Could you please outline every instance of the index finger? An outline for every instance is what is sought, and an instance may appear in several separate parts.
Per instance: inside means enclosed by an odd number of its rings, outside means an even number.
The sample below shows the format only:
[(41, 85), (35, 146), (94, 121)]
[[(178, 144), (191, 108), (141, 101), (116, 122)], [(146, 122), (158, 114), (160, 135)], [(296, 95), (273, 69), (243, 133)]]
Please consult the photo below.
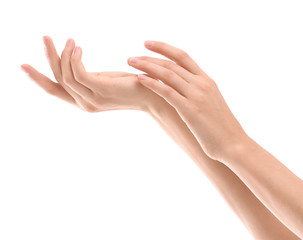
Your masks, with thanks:
[(53, 42), (51, 38), (48, 36), (44, 36), (43, 39), (45, 46), (45, 51), (47, 58), (48, 61), (54, 75), (56, 79), (59, 83), (62, 83), (61, 63), (61, 61), (60, 57), (59, 57)]
[(145, 43), (145, 47), (152, 51), (160, 54), (174, 61), (174, 62), (190, 72), (197, 75), (204, 74), (203, 70), (199, 67), (197, 63), (184, 51), (178, 48), (172, 46), (163, 42), (157, 41), (146, 41)]
[(34, 68), (31, 66), (27, 64), (23, 64), (22, 66), (21, 64), (21, 69), (26, 73), (27, 73), (29, 78), (33, 80), (34, 82), (48, 93), (52, 95), (56, 96), (61, 99), (74, 105), (76, 105), (76, 103), (72, 96), (59, 84), (52, 81), (47, 77), (39, 72)]

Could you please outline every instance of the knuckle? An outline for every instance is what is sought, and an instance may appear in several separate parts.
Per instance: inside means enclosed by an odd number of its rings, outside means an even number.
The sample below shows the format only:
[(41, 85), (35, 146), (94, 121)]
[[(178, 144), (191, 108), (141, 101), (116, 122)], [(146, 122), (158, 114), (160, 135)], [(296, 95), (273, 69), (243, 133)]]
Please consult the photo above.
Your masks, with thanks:
[(170, 69), (173, 69), (174, 65), (174, 63), (170, 61), (164, 61), (163, 63), (163, 67)]
[(201, 90), (203, 90), (203, 91), (208, 93), (209, 92), (212, 90), (212, 86), (209, 84), (211, 83), (209, 83), (205, 81), (206, 82), (202, 82), (200, 85)]
[(166, 87), (162, 90), (164, 90), (164, 93), (167, 98), (172, 98), (174, 96), (174, 92), (172, 88), (168, 87)]
[(66, 58), (68, 56), (66, 51), (63, 51), (61, 54), (61, 58)]
[(157, 81), (159, 80), (150, 80), (152, 81), (148, 81), (148, 85), (153, 89), (155, 89), (159, 91), (161, 91), (161, 90), (163, 87), (160, 82)]
[(209, 78), (210, 79), (206, 78), (208, 79), (199, 79), (199, 84), (198, 84), (200, 89), (204, 92), (208, 93), (214, 91), (217, 87), (217, 85), (215, 81)]
[(217, 84), (213, 79), (209, 78), (208, 80), (209, 84), (213, 87), (211, 88), (217, 88), (218, 87)]
[(164, 75), (165, 78), (169, 79), (174, 77), (175, 75), (175, 73), (174, 72), (170, 70), (166, 70), (163, 75)]

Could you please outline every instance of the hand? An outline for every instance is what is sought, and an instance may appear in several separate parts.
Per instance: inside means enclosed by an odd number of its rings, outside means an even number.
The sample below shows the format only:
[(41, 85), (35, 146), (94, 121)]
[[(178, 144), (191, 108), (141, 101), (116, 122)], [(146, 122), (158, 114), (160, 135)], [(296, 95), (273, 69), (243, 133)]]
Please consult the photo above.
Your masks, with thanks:
[(195, 136), (203, 149), (208, 156), (213, 159), (222, 161), (226, 153), (238, 145), (244, 138), (248, 137), (228, 107), (216, 84), (197, 64), (186, 52), (162, 42), (152, 41), (147, 41), (144, 46), (151, 51), (161, 54), (173, 61), (144, 56), (127, 59), (129, 65), (146, 73), (138, 76), (140, 83), (166, 100), (169, 104), (173, 106)]
[(54, 82), (44, 75), (39, 72), (28, 64), (22, 64), (21, 69), (27, 73), (30, 78), (47, 92), (52, 95), (59, 97), (59, 98), (72, 104), (87, 112), (97, 112), (109, 110), (124, 109), (133, 109), (147, 111), (149, 102), (152, 98), (156, 96), (152, 91), (147, 89), (141, 85), (138, 81), (137, 75), (124, 72), (87, 72), (81, 60), (82, 55), (82, 51), (80, 47), (75, 47), (75, 42), (71, 39), (68, 40), (60, 58), (50, 37), (46, 36), (43, 38), (45, 45), (45, 50), (48, 61), (57, 82)]

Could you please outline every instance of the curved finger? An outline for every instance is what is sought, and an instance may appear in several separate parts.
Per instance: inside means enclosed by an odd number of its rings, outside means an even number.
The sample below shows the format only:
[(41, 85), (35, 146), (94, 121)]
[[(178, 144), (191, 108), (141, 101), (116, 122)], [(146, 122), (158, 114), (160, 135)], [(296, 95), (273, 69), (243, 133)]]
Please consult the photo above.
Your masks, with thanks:
[(45, 53), (50, 66), (54, 75), (54, 76), (59, 83), (62, 83), (61, 63), (61, 61), (56, 49), (52, 40), (49, 36), (44, 36), (43, 39), (45, 47)]
[(48, 93), (61, 99), (74, 105), (76, 105), (76, 103), (73, 97), (59, 84), (52, 81), (47, 77), (39, 72), (31, 66), (27, 64), (23, 64), (22, 66), (21, 64), (21, 69), (26, 73), (28, 74), (29, 78), (33, 80), (34, 82)]
[(94, 88), (95, 84), (96, 85), (95, 81), (91, 80), (93, 79), (89, 77), (87, 72), (81, 60), (82, 56), (82, 50), (79, 46), (75, 47), (73, 54), (71, 57), (71, 67), (73, 74), (74, 77), (76, 81), (85, 86), (88, 88)]
[(179, 108), (186, 99), (176, 91), (172, 88), (165, 84), (161, 83), (157, 80), (143, 74), (138, 75), (138, 77), (140, 83), (154, 92), (166, 100), (169, 104), (175, 108)]
[(145, 47), (150, 50), (154, 52), (158, 53), (172, 60), (185, 69), (194, 74), (201, 75), (199, 74), (204, 74), (204, 72), (192, 58), (184, 51), (178, 48), (172, 46), (163, 42), (157, 41), (146, 41), (145, 43)]
[(136, 76), (137, 74), (130, 73), (126, 72), (116, 71), (115, 72), (109, 71), (105, 71), (103, 72), (91, 72), (89, 73), (94, 73), (92, 74), (103, 76), (116, 78), (114, 77), (121, 77)]
[(174, 72), (171, 70), (158, 65), (147, 61), (145, 61), (135, 57), (136, 58), (129, 58), (128, 63), (130, 65), (135, 68), (147, 73), (148, 74), (153, 78), (158, 79), (162, 81), (166, 84), (173, 88), (181, 94), (186, 95), (188, 88), (188, 83), (182, 78)]
[(45, 46), (45, 51), (47, 59), (51, 68), (56, 79), (61, 85), (73, 98), (79, 102), (81, 101), (81, 96), (63, 82), (63, 79), (61, 67), (61, 60), (57, 52), (53, 42), (51, 38), (48, 36), (44, 36), (43, 39)]
[(72, 70), (71, 63), (71, 58), (73, 51), (75, 47), (75, 43), (72, 39), (68, 39), (65, 47), (61, 55), (61, 66), (63, 81), (63, 83), (70, 87), (70, 88), (81, 96), (90, 96), (93, 92), (88, 88), (75, 80), (74, 77)]
[(169, 69), (173, 71), (185, 80), (188, 81), (187, 79), (191, 78), (193, 76), (191, 72), (188, 71), (182, 67), (173, 62), (168, 60), (151, 57), (145, 56), (140, 56), (142, 57), (138, 57), (138, 58), (161, 66), (165, 68)]

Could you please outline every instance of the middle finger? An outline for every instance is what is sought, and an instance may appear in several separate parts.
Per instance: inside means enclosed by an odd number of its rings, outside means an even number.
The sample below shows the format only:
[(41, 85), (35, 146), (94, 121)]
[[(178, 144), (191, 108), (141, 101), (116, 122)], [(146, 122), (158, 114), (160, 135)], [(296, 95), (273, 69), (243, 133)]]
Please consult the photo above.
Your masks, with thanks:
[(92, 95), (92, 91), (90, 89), (76, 81), (74, 78), (72, 70), (70, 58), (71, 58), (73, 51), (75, 47), (75, 43), (72, 39), (68, 39), (68, 40), (64, 49), (61, 56), (61, 66), (63, 82), (68, 86), (74, 91), (80, 95), (80, 96), (85, 97)]

